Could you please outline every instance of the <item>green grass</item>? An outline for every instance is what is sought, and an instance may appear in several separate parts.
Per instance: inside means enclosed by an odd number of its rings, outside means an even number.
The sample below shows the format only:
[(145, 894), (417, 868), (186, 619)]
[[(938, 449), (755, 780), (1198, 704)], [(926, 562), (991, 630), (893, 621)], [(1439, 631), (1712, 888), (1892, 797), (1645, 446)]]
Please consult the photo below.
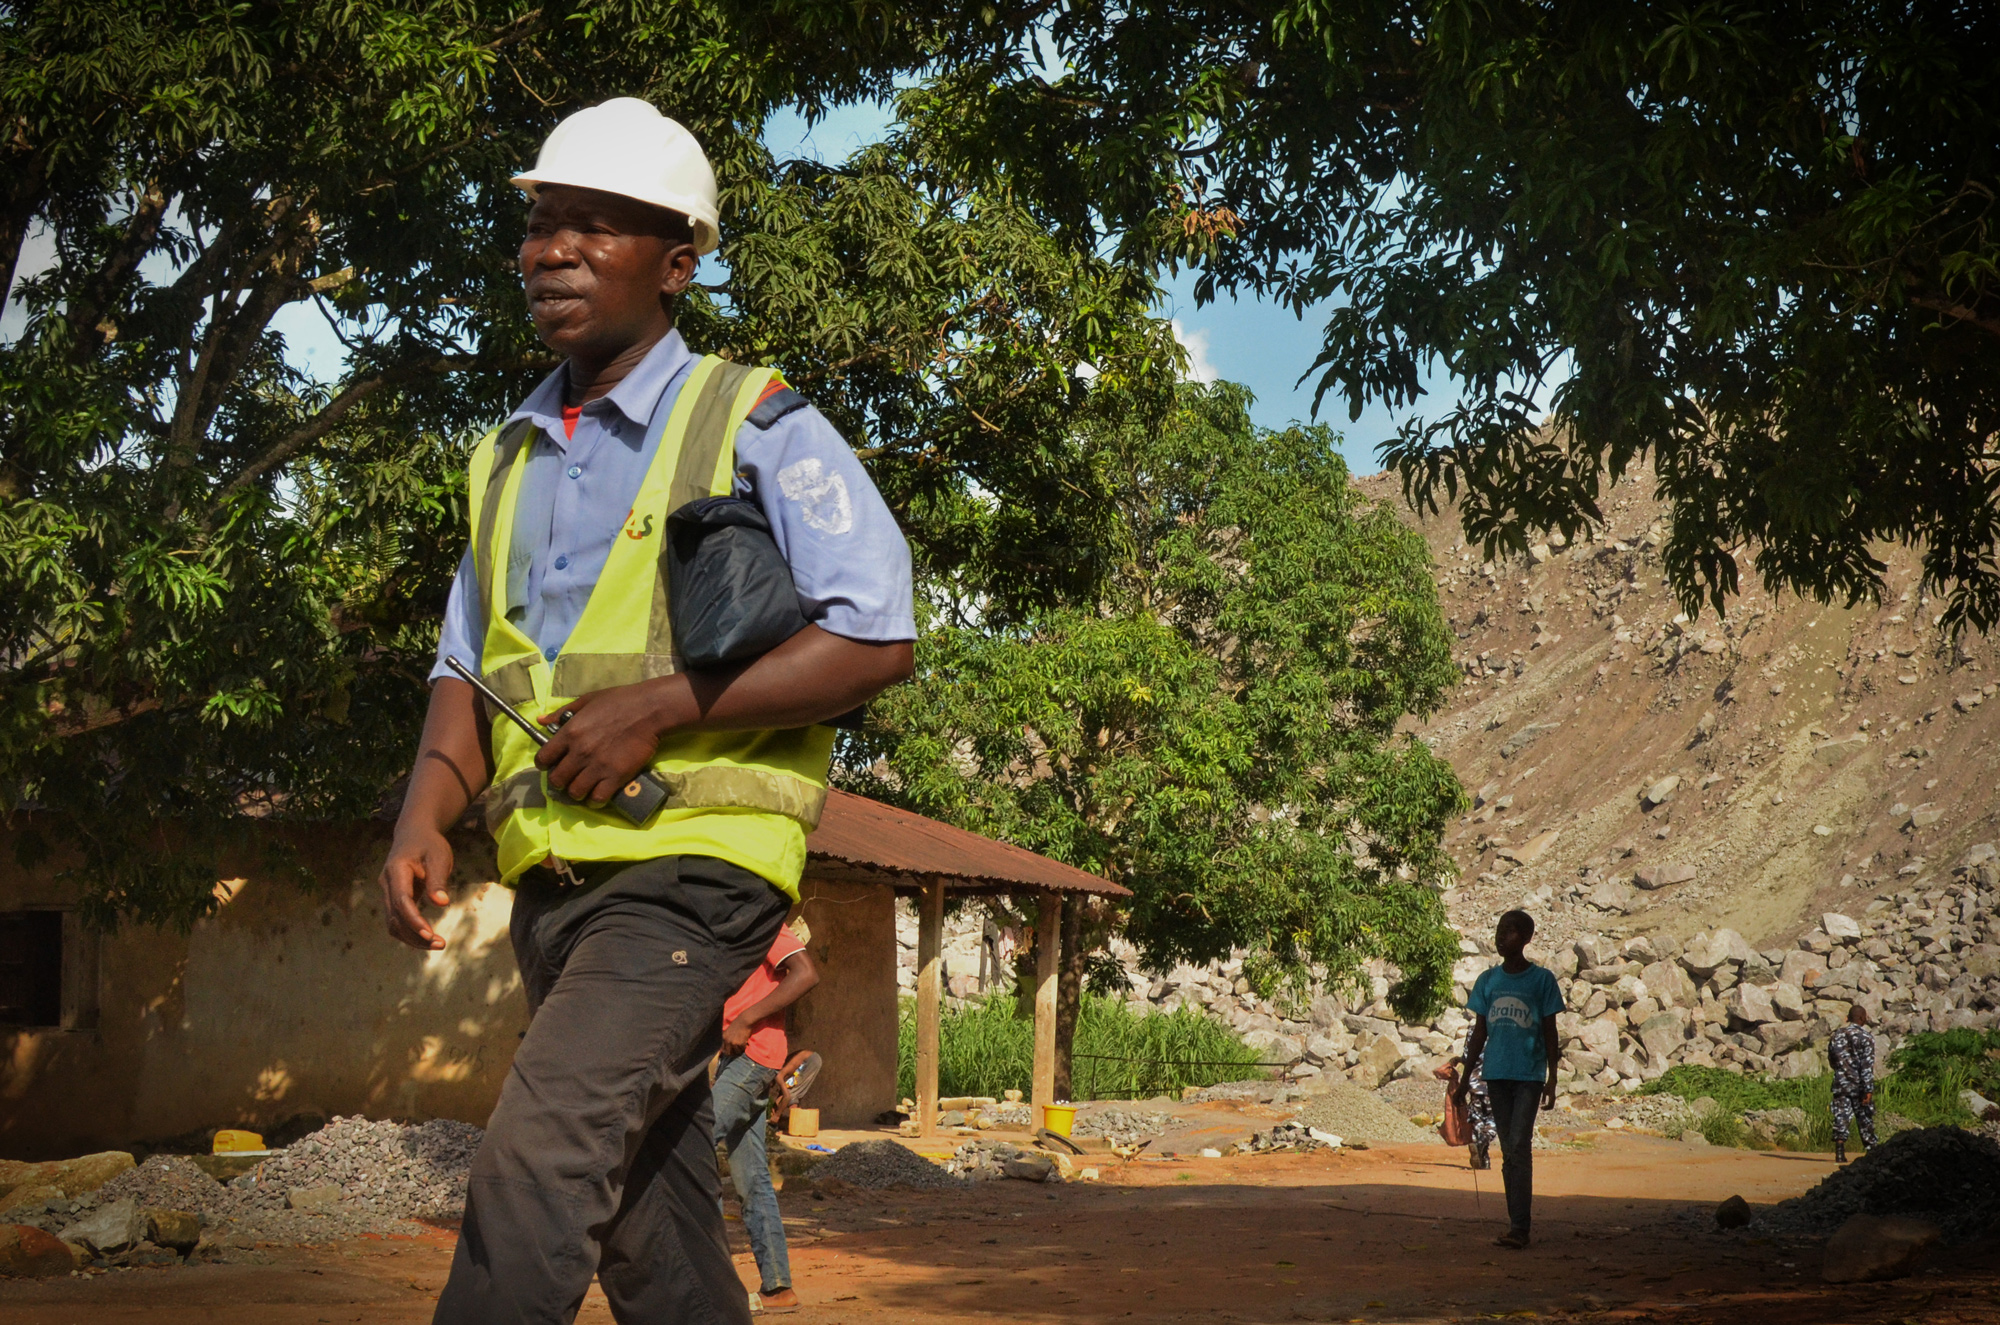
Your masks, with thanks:
[[(1189, 1008), (1137, 1016), (1115, 999), (1086, 994), (1081, 1007), (1074, 1047), (1073, 1084), (1076, 1099), (1144, 1098), (1258, 1075), (1258, 1055), (1223, 1025)], [(940, 1095), (999, 1097), (1004, 1090), (1032, 1088), (1033, 1024), (1016, 1016), (1014, 997), (1003, 995), (945, 1010), (941, 1017)], [(899, 1094), (908, 1099), (915, 1091), (915, 1034), (914, 999), (903, 999), (899, 1024)], [(1135, 1062), (1092, 1060), (1092, 1055)], [(1202, 1061), (1215, 1066), (1180, 1066)]]
[(1747, 1141), (1747, 1130), (1738, 1113), (1718, 1108), (1698, 1121), (1697, 1130), (1711, 1146), (1744, 1147)]
[(1913, 1034), (1888, 1058), (1893, 1077), (1924, 1085), (1931, 1093), (1956, 1102), (1959, 1091), (1970, 1088), (1989, 1099), (2000, 1099), (2000, 1031), (1981, 1031), (1965, 1028), (1940, 1033), (1928, 1032)]
[[(1641, 1094), (1669, 1094), (1690, 1101), (1707, 1096), (1721, 1107), (1697, 1126), (1712, 1145), (1744, 1146), (1749, 1134), (1739, 1115), (1747, 1111), (1797, 1107), (1806, 1114), (1806, 1127), (1779, 1133), (1778, 1148), (1822, 1153), (1832, 1150), (1831, 1074), (1779, 1081), (1712, 1067), (1681, 1065), (1641, 1089)], [(1902, 1066), (1876, 1085), (1877, 1122), (1886, 1114), (1898, 1114), (1921, 1126), (1964, 1125), (1974, 1121), (1957, 1099), (1974, 1071), (1964, 1060), (1966, 1045), (1957, 1054), (1932, 1050), (1920, 1058), (1918, 1071)], [(1904, 1051), (1898, 1050), (1891, 1063), (1901, 1061)], [(1927, 1034), (1910, 1039), (1944, 1039)], [(1977, 1032), (1951, 1033), (1978, 1036)]]

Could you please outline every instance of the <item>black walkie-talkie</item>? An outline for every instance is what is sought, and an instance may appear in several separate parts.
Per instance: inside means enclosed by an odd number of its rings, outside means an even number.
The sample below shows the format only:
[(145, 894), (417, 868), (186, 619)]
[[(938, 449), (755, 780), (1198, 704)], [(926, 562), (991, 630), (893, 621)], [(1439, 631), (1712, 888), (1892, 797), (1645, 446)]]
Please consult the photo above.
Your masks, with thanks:
[[(642, 770), (613, 797), (609, 805), (635, 825), (643, 825), (668, 799), (669, 791), (651, 772)], [(521, 728), (540, 747), (549, 741), (552, 731), (560, 728), (561, 722), (554, 728), (546, 728), (524, 716), (499, 696), (455, 656), (446, 656), (446, 665), (476, 689), (487, 701)], [(572, 715), (565, 710), (563, 722)]]

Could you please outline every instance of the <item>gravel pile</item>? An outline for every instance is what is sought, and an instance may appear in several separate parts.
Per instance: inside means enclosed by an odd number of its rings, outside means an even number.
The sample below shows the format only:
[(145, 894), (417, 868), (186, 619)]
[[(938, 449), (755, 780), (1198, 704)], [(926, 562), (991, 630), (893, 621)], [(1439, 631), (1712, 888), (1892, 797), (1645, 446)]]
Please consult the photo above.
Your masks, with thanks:
[(1082, 1113), (1075, 1120), (1071, 1130), (1074, 1137), (1103, 1137), (1115, 1145), (1131, 1145), (1147, 1137), (1161, 1135), (1184, 1124), (1184, 1118), (1167, 1113), (1111, 1108)]
[(139, 1166), (118, 1175), (76, 1203), (80, 1206), (87, 1202), (93, 1207), (130, 1196), (143, 1208), (169, 1209), (216, 1215), (241, 1213), (244, 1208), (239, 1197), (184, 1156), (154, 1155)]
[(284, 1209), (288, 1192), (329, 1185), (341, 1188), (343, 1201), (363, 1211), (409, 1217), (445, 1218), (463, 1214), (470, 1162), (483, 1134), (482, 1128), (442, 1118), (415, 1125), (372, 1121), (357, 1116), (338, 1119), (230, 1183), (254, 1209)]
[(1376, 1095), (1406, 1115), (1425, 1114), (1434, 1115), (1443, 1111), (1445, 1099), (1445, 1083), (1426, 1072), (1390, 1082), (1376, 1090)]
[(815, 1183), (834, 1179), (854, 1187), (868, 1189), (902, 1188), (935, 1189), (964, 1187), (965, 1183), (937, 1164), (891, 1140), (852, 1142), (812, 1168), (812, 1176)]
[(1326, 1093), (1309, 1100), (1302, 1110), (1297, 1121), (1305, 1126), (1338, 1135), (1350, 1143), (1358, 1141), (1373, 1144), (1442, 1144), (1435, 1132), (1418, 1127), (1394, 1105), (1351, 1083), (1334, 1082)]
[(1981, 1236), (2000, 1216), (2000, 1146), (1990, 1137), (1958, 1128), (1938, 1127), (1903, 1132), (1834, 1173), (1804, 1195), (1780, 1204), (1759, 1219), (1760, 1226), (1777, 1233), (1830, 1234), (1854, 1214), (1919, 1216), (1941, 1225), (1949, 1241), (1961, 1241)]
[(69, 1226), (87, 1219), (105, 1205), (128, 1197), (140, 1207), (186, 1211), (200, 1216), (210, 1239), (226, 1247), (249, 1248), (259, 1242), (314, 1244), (384, 1233), (418, 1234), (424, 1227), (396, 1215), (363, 1210), (345, 1202), (310, 1211), (285, 1208), (281, 1195), (276, 1206), (267, 1205), (263, 1194), (219, 1183), (184, 1156), (157, 1155), (92, 1192), (73, 1201), (52, 1203), (41, 1211), (20, 1218), (59, 1236)]
[[(477, 1127), (444, 1119), (416, 1125), (371, 1121), (358, 1117), (339, 1118), (227, 1184), (217, 1182), (186, 1156), (157, 1155), (74, 1201), (54, 1202), (24, 1218), (55, 1234), (109, 1203), (130, 1197), (139, 1207), (180, 1210), (198, 1214), (220, 1240), (250, 1246), (255, 1240), (311, 1244), (370, 1233), (422, 1231), (411, 1219), (458, 1217), (463, 1211), (469, 1162), (483, 1132)], [(338, 1195), (309, 1209), (292, 1209), (293, 1192), (332, 1188)]]

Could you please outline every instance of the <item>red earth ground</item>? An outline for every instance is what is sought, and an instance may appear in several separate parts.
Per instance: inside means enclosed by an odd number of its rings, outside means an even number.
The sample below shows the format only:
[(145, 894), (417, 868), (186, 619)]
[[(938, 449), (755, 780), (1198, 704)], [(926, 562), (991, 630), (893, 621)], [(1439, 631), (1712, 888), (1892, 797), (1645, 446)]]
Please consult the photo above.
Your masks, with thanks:
[[(1949, 1249), (1912, 1277), (1885, 1285), (1825, 1285), (1819, 1243), (1713, 1233), (1708, 1212), (1731, 1193), (1761, 1205), (1803, 1192), (1831, 1170), (1826, 1157), (1698, 1148), (1641, 1136), (1605, 1136), (1586, 1149), (1537, 1155), (1536, 1245), (1524, 1253), (1491, 1247), (1504, 1211), (1496, 1171), (1482, 1174), (1477, 1194), (1461, 1153), (1430, 1146), (1099, 1165), (1104, 1180), (1053, 1187), (1000, 1180), (965, 1192), (812, 1192), (795, 1181), (782, 1196), (805, 1325), (963, 1320), (1004, 1322), (1327, 1321), (1414, 1322), (1510, 1319), (1883, 1325), (2000, 1322), (2000, 1243)], [(42, 1282), (0, 1281), (0, 1320), (9, 1325), (98, 1325), (141, 1320), (159, 1325), (397, 1325), (428, 1320), (452, 1252), (451, 1233), (256, 1252), (263, 1262), (122, 1271)], [(609, 1321), (603, 1297), (593, 1288), (578, 1320)], [(755, 1274), (737, 1224), (730, 1225), (748, 1284)]]

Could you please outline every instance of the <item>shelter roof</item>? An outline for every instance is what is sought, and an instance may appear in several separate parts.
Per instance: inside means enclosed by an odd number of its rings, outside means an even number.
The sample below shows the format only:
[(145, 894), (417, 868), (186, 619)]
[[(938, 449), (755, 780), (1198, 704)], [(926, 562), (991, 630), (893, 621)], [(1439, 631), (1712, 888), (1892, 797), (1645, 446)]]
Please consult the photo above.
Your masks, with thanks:
[(807, 840), (809, 877), (834, 881), (885, 884), (900, 890), (913, 890), (932, 878), (943, 877), (948, 891), (1002, 893), (1042, 889), (1119, 898), (1131, 896), (1130, 890), (1096, 875), (1027, 850), (864, 797), (832, 789), (818, 826)]

